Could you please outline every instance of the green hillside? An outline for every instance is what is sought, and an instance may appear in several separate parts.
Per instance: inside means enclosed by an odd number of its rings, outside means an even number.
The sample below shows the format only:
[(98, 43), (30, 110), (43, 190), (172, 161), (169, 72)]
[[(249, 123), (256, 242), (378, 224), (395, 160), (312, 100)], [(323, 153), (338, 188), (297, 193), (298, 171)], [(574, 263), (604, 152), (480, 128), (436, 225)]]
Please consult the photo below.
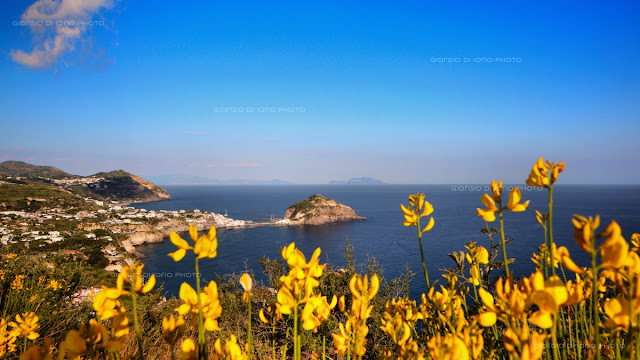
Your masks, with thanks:
[(10, 210), (23, 211), (33, 211), (45, 208), (62, 208), (66, 210), (71, 209), (84, 209), (91, 206), (82, 198), (69, 192), (54, 186), (42, 184), (16, 184), (6, 183), (0, 185), (0, 211)]
[[(20, 189), (17, 193), (22, 195), (21, 206), (26, 206), (26, 197), (39, 198), (41, 193), (47, 189), (56, 189), (68, 193), (99, 200), (107, 200), (131, 202), (141, 202), (165, 200), (170, 198), (169, 193), (156, 185), (130, 173), (123, 170), (118, 170), (107, 172), (100, 172), (86, 177), (70, 174), (55, 167), (34, 165), (18, 161), (6, 161), (0, 164), (0, 181), (3, 180), (14, 185), (31, 185)], [(29, 193), (33, 190), (38, 193)]]
[(19, 161), (6, 161), (1, 163), (0, 164), (0, 177), (18, 177), (41, 178), (57, 179), (74, 178), (80, 178), (80, 176), (70, 174), (55, 167), (49, 166), (42, 166), (34, 165)]

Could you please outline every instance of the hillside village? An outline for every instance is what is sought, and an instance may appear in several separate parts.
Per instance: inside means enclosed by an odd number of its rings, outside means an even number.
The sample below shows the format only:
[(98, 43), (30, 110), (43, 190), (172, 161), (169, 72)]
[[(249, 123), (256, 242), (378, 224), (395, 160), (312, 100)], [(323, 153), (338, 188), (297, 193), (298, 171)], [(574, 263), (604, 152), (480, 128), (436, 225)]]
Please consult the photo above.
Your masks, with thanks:
[[(76, 221), (84, 224), (79, 227), (87, 230), (98, 228), (111, 229), (111, 232), (118, 234), (128, 234), (137, 231), (130, 226), (141, 225), (146, 225), (157, 231), (185, 231), (181, 229), (194, 222), (200, 229), (207, 225), (213, 225), (224, 228), (246, 226), (251, 221), (237, 220), (229, 218), (224, 215), (198, 210), (160, 210), (156, 211), (130, 207), (125, 205), (112, 205), (94, 211), (88, 210), (80, 211), (71, 215), (66, 213), (63, 209), (55, 208), (33, 213), (22, 211), (0, 211), (1, 218), (3, 227), (0, 227), (0, 243), (4, 245), (23, 242), (27, 248), (32, 241), (42, 240), (49, 244), (64, 240), (64, 236), (58, 231), (42, 231), (38, 229), (50, 221)], [(95, 238), (95, 234), (88, 232), (86, 238)], [(133, 230), (123, 231), (123, 224), (125, 229), (128, 224)], [(102, 201), (96, 201), (97, 205), (102, 206)], [(108, 241), (113, 240), (107, 236)]]
[[(135, 251), (135, 246), (155, 242), (161, 242), (172, 231), (182, 232), (188, 229), (189, 224), (195, 224), (203, 230), (214, 226), (221, 229), (243, 227), (255, 225), (251, 221), (235, 220), (221, 214), (197, 210), (149, 210), (133, 207), (113, 201), (106, 204), (102, 201), (85, 198), (86, 203), (94, 205), (70, 213), (69, 209), (59, 207), (45, 208), (35, 211), (20, 211), (14, 210), (0, 211), (0, 243), (15, 252), (27, 250), (32, 254), (63, 254), (86, 257), (85, 249), (97, 248), (109, 262), (104, 263), (107, 270), (119, 270), (121, 259), (141, 255)], [(31, 199), (32, 202), (44, 199)]]

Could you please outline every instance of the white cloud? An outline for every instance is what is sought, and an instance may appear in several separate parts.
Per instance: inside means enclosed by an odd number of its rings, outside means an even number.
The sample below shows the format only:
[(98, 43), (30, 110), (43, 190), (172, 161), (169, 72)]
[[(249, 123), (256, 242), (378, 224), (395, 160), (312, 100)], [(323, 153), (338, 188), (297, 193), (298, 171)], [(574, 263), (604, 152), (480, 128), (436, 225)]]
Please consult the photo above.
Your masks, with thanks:
[(111, 8), (114, 4), (114, 0), (38, 0), (27, 8), (20, 18), (29, 26), (35, 42), (34, 48), (29, 52), (20, 49), (11, 51), (10, 55), (14, 61), (30, 68), (41, 68), (53, 65), (61, 55), (75, 51), (76, 45), (86, 34), (90, 27), (95, 26), (100, 22), (92, 21), (93, 17), (103, 9)]

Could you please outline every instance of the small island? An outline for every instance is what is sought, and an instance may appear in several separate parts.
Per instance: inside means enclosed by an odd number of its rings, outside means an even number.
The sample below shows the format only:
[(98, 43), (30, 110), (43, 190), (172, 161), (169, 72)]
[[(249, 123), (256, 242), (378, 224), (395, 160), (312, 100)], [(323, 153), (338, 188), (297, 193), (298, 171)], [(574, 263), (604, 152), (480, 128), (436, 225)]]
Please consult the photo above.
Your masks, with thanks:
[(325, 197), (319, 194), (316, 194), (302, 201), (296, 203), (287, 208), (284, 217), (284, 222), (291, 225), (321, 225), (338, 222), (361, 220), (366, 220), (366, 218), (356, 214), (352, 208), (336, 201)]

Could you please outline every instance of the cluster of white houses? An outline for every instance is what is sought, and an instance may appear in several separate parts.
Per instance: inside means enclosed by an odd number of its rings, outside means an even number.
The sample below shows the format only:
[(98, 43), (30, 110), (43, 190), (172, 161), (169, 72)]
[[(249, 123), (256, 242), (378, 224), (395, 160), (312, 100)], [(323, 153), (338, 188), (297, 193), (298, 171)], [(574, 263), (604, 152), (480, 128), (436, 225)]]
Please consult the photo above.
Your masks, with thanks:
[[(1, 223), (6, 224), (11, 220), (14, 224), (13, 229), (18, 227), (23, 231), (17, 232), (6, 226), (0, 228), (0, 243), (7, 244), (21, 242), (28, 242), (36, 240), (43, 240), (48, 243), (60, 242), (65, 238), (57, 231), (38, 231), (37, 229), (45, 220), (76, 220), (80, 221), (93, 219), (97, 219), (114, 233), (119, 233), (120, 229), (112, 226), (123, 224), (137, 225), (146, 224), (151, 219), (165, 220), (182, 218), (187, 223), (193, 223), (201, 227), (206, 223), (214, 223), (216, 227), (243, 227), (250, 223), (243, 220), (234, 220), (224, 215), (211, 212), (204, 212), (196, 209), (191, 211), (179, 210), (149, 210), (130, 207), (118, 204), (104, 205), (103, 201), (94, 201), (101, 208), (96, 210), (87, 210), (79, 211), (74, 214), (68, 214), (63, 209), (57, 208), (36, 212), (12, 211), (4, 211), (0, 212)], [(95, 238), (95, 233), (86, 233), (87, 238)], [(107, 240), (111, 241), (110, 236)]]

